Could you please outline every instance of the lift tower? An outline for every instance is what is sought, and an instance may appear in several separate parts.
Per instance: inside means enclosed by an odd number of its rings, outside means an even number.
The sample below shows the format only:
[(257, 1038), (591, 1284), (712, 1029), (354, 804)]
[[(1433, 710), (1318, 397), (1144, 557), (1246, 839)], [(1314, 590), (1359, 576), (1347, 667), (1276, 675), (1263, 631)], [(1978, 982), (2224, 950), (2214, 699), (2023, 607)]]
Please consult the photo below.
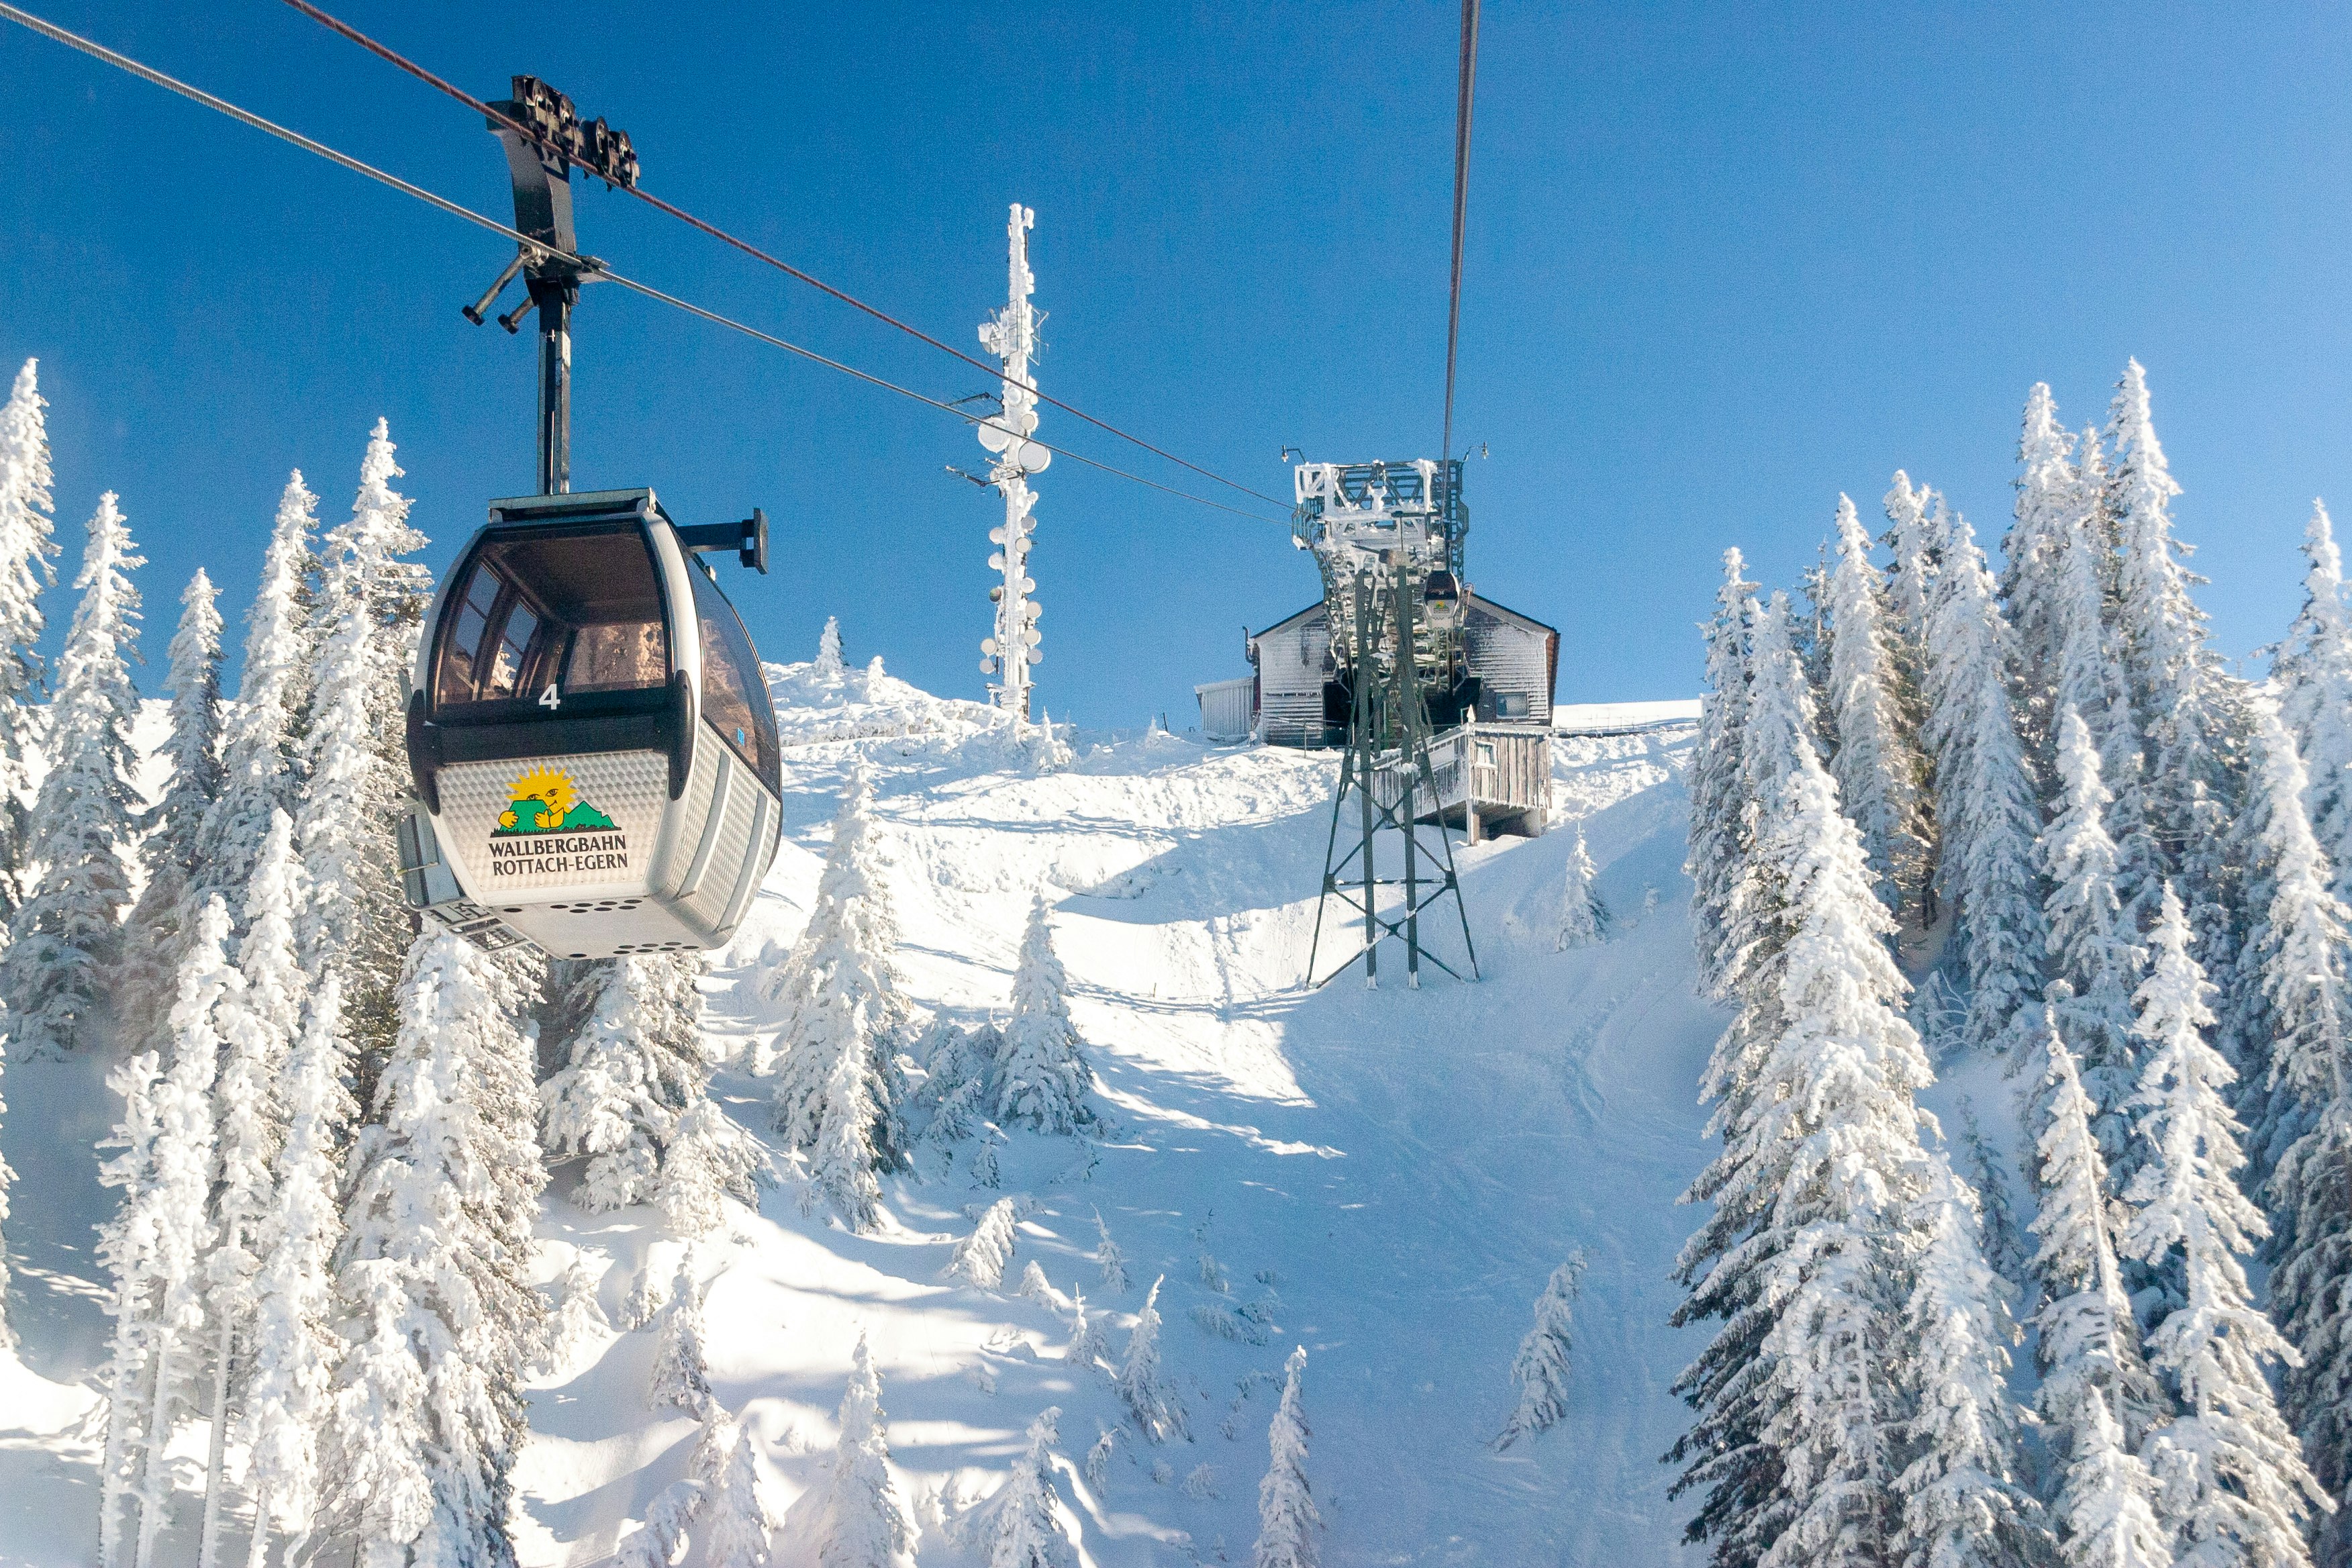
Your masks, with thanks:
[[(1465, 976), (1423, 942), (1423, 912), (1450, 900), (1458, 921), (1470, 979), (1478, 970), (1429, 752), (1433, 731), (1457, 723), (1477, 699), (1460, 636), (1464, 596), (1460, 575), (1468, 517), (1460, 499), (1461, 461), (1297, 465), (1295, 470), (1294, 543), (1315, 553), (1324, 586), (1333, 677), (1325, 690), (1327, 717), (1347, 724), (1347, 742), (1335, 797), (1307, 978), (1320, 985), (1361, 961), (1368, 987), (1378, 987), (1380, 944), (1393, 937), (1403, 944), (1409, 985), (1418, 987), (1423, 959), (1457, 979)], [(1319, 979), (1316, 973), (1326, 913), (1336, 900), (1348, 912), (1334, 921), (1335, 937), (1353, 924), (1361, 932), (1355, 952)], [(1395, 857), (1383, 877), (1381, 846)]]

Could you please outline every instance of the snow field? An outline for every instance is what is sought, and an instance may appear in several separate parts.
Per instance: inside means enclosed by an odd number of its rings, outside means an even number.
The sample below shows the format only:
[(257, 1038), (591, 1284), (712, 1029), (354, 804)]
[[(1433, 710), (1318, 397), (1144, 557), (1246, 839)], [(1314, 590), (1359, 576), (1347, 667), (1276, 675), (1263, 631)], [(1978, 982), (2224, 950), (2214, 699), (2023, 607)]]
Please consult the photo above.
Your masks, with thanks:
[[(753, 1434), (783, 1566), (814, 1561), (810, 1545), (855, 1345), (865, 1335), (880, 1374), (893, 1470), (928, 1565), (984, 1561), (977, 1531), (1043, 1410), (1061, 1411), (1051, 1461), (1062, 1524), (1087, 1564), (1248, 1561), (1285, 1357), (1303, 1344), (1307, 1459), (1327, 1563), (1680, 1562), (1683, 1514), (1658, 1459), (1686, 1419), (1668, 1385), (1700, 1338), (1665, 1326), (1678, 1298), (1667, 1268), (1693, 1218), (1674, 1201), (1705, 1157), (1695, 1085), (1721, 1016), (1694, 998), (1682, 876), (1687, 729), (1556, 741), (1555, 822), (1579, 818), (1615, 925), (1602, 946), (1554, 952), (1570, 833), (1458, 849), (1485, 982), (1405, 990), (1394, 962), (1377, 993), (1352, 977), (1301, 993), (1334, 766), (1328, 755), (1203, 746), (1163, 733), (1070, 736), (1072, 762), (1044, 773), (982, 706), (929, 698), (871, 668), (832, 677), (798, 665), (771, 670), (786, 738), (786, 845), (751, 916), (709, 980), (712, 1044), (733, 1061), (712, 1092), (741, 1123), (767, 1136), (769, 1082), (742, 1069), (769, 1026), (746, 982), (804, 922), (840, 790), (855, 761), (870, 768), (901, 932), (900, 978), (919, 1007), (966, 1023), (1003, 1016), (1029, 902), (1042, 886), (1109, 1130), (1096, 1142), (1016, 1133), (1000, 1146), (994, 1191), (925, 1147), (916, 1173), (884, 1179), (884, 1223), (864, 1237), (802, 1213), (790, 1180), (694, 1246), (714, 1395)], [(85, 1561), (97, 1507), (86, 1421), (105, 1342), (89, 1226), (107, 1212), (89, 1146), (115, 1112), (85, 1060), (13, 1067), (5, 1152), (40, 1183), (22, 1182), (14, 1222), (29, 1394), (0, 1405), (0, 1563)], [(690, 1415), (646, 1407), (655, 1334), (628, 1328), (633, 1294), (667, 1288), (688, 1247), (645, 1207), (591, 1216), (569, 1203), (570, 1165), (550, 1187), (538, 1275), (550, 1289), (584, 1261), (608, 1326), (533, 1385), (515, 1526), (524, 1563), (578, 1568), (607, 1559), (688, 1468), (701, 1432)], [(1488, 1447), (1517, 1398), (1507, 1371), (1547, 1279), (1574, 1247), (1586, 1251), (1566, 1418), (1498, 1455)], [(1146, 1442), (1102, 1372), (1064, 1360), (1081, 1290), (1115, 1366), (1155, 1279), (1164, 1368), (1184, 1397), (1191, 1441)], [(982, 1209), (1009, 1196), (1021, 1215), (1002, 1286), (985, 1291), (941, 1273)], [(1097, 1215), (1125, 1256), (1126, 1289), (1111, 1289), (1097, 1262)], [(199, 1499), (184, 1491), (166, 1552), (193, 1552)], [(174, 1445), (184, 1487), (201, 1480), (202, 1424)], [(1103, 1430), (1118, 1432), (1097, 1486), (1086, 1473)], [(1034, 1263), (1053, 1299), (1015, 1293)], [(680, 1568), (706, 1568), (698, 1539)]]

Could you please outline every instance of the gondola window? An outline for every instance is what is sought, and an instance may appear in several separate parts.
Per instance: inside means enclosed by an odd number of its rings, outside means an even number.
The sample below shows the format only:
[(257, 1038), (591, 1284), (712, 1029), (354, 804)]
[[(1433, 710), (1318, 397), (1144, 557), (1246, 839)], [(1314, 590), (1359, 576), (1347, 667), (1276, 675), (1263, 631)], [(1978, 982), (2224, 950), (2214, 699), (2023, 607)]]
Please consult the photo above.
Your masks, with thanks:
[(436, 712), (473, 709), (487, 717), (520, 705), (556, 709), (582, 697), (655, 691), (665, 686), (668, 672), (668, 638), (653, 558), (639, 529), (626, 525), (486, 537), (469, 564), (460, 610), (450, 621), (436, 659), (433, 694)]
[(736, 613), (701, 570), (690, 572), (701, 633), (703, 672), (702, 716), (772, 790), (778, 788), (779, 748), (773, 716), (758, 658)]

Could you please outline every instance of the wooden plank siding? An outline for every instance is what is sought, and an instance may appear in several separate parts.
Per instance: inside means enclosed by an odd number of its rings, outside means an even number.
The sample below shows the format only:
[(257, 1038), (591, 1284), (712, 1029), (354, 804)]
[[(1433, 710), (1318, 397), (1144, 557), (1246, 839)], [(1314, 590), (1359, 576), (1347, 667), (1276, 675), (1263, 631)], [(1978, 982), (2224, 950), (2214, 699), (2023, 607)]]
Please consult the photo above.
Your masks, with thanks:
[[(1478, 720), (1543, 726), (1551, 722), (1559, 638), (1556, 629), (1474, 595), (1468, 596), (1464, 630), (1465, 652), (1472, 673), (1479, 678), (1484, 689), (1478, 706)], [(1250, 637), (1249, 654), (1258, 671), (1259, 737), (1266, 744), (1315, 747), (1339, 743), (1340, 738), (1324, 721), (1321, 689), (1331, 677), (1328, 627), (1324, 606), (1319, 601)]]
[[(1438, 795), (1433, 803), (1426, 799), (1427, 784), (1414, 776), (1414, 817), (1466, 828), (1473, 843), (1492, 833), (1506, 832), (1529, 837), (1541, 836), (1548, 826), (1551, 775), (1550, 731), (1523, 725), (1478, 723), (1461, 726), (1434, 737), (1431, 749), (1431, 773)], [(1395, 809), (1402, 800), (1408, 773), (1400, 760), (1384, 763), (1374, 774), (1375, 801), (1384, 809)]]

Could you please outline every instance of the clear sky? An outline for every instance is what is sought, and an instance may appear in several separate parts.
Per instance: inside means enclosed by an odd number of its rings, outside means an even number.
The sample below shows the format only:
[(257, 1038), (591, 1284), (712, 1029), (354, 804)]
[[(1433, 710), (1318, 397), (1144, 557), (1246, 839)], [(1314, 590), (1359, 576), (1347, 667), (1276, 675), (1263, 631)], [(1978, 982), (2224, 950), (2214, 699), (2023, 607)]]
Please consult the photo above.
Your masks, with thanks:
[[(1485, 11), (1456, 433), (1492, 454), (1470, 468), (1470, 578), (1482, 592), (1562, 628), (1562, 700), (1688, 695), (1719, 551), (1739, 543), (1768, 583), (1792, 583), (1847, 489), (1872, 518), (1895, 468), (1947, 491), (1990, 542), (2008, 521), (2019, 408), (2040, 378), (2074, 426), (2100, 417), (2127, 355), (2145, 363), (2220, 643), (2234, 656), (2275, 638), (2299, 599), (2296, 540), (2315, 493), (2351, 498), (2352, 16), (2325, 6), (1537, 5), (1492, 0)], [(896, 5), (504, 7), (339, 0), (349, 19), (486, 98), (528, 70), (634, 134), (646, 185), (977, 353), (974, 326), (1003, 300), (1007, 203), (1034, 206), (1044, 388), (1260, 489), (1287, 496), (1283, 445), (1336, 460), (1430, 455), (1440, 425), (1456, 12), (1451, 4), (1254, 6)], [(507, 258), (500, 241), (10, 26), (0, 23), (0, 359), (42, 358), (68, 569), (100, 489), (115, 488), (145, 552), (152, 690), (182, 584), (205, 564), (238, 623), (285, 470), (303, 468), (330, 522), (347, 513), (367, 427), (388, 416), (437, 570), (499, 497), (532, 486), (530, 347), (457, 315)], [(945, 694), (978, 695), (994, 498), (941, 472), (983, 457), (954, 421), (607, 288), (578, 316), (574, 479), (579, 489), (651, 483), (682, 521), (771, 513), (779, 571), (730, 584), (769, 658), (808, 658), (826, 614), (840, 616), (848, 649)], [(1245, 521), (1057, 461), (1038, 482), (1042, 701), (1090, 725), (1191, 721), (1192, 683), (1244, 672), (1240, 636), (1312, 600), (1317, 579), (1279, 521)], [(498, 145), (471, 114), (269, 0), (172, 8), (111, 0), (31, 0), (40, 13), (496, 216), (509, 212)], [(601, 187), (579, 195), (583, 244), (634, 275), (949, 399), (987, 379)], [(1189, 489), (1202, 482), (1046, 408), (1040, 435)]]

